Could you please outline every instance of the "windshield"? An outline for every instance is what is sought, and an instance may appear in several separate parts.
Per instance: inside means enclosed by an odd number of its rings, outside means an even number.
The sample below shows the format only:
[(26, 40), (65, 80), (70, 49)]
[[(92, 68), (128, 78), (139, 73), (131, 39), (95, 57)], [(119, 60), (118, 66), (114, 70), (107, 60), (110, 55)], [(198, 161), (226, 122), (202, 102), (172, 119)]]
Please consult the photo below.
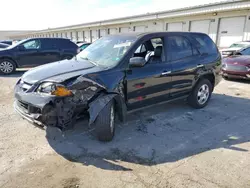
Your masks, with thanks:
[(235, 43), (231, 45), (230, 48), (232, 48), (237, 47), (238, 49), (238, 47), (241, 48), (245, 47), (249, 45), (250, 45), (250, 43)]
[(77, 58), (85, 59), (97, 65), (99, 65), (107, 67), (111, 67), (115, 66), (129, 49), (135, 41), (136, 40), (136, 36), (107, 36), (100, 39), (99, 39), (89, 46), (84, 50), (77, 55)]

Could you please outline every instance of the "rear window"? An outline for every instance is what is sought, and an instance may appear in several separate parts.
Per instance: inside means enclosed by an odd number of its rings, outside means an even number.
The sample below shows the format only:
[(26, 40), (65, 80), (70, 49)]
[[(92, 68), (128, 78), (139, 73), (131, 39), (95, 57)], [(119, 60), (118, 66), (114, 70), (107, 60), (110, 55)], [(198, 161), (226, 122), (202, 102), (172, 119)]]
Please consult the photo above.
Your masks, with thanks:
[(194, 40), (195, 38), (196, 43), (196, 47), (202, 55), (203, 54), (216, 54), (218, 53), (216, 45), (214, 43), (209, 36), (200, 34), (199, 35), (195, 34), (193, 36)]

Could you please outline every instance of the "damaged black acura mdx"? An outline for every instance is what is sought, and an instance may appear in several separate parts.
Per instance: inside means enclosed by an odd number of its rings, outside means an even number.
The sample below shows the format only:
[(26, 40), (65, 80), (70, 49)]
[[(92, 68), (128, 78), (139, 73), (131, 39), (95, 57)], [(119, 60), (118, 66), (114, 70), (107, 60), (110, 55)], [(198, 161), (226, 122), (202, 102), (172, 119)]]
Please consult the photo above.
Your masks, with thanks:
[(200, 33), (168, 32), (155, 32), (151, 33), (136, 34), (136, 33), (108, 36), (102, 38), (96, 41), (83, 51), (70, 60), (64, 60), (34, 68), (23, 75), (16, 85), (15, 90), (15, 108), (18, 113), (30, 121), (41, 126), (50, 126), (57, 127), (63, 130), (67, 129), (72, 126), (77, 118), (83, 116), (89, 118), (89, 127), (94, 128), (99, 140), (104, 141), (108, 141), (112, 140), (115, 130), (115, 116), (123, 122), (127, 111), (158, 103), (165, 101), (172, 101), (178, 99), (186, 99), (190, 105), (196, 108), (201, 108), (207, 105), (214, 87), (219, 83), (220, 79), (221, 57), (216, 46), (213, 42), (207, 35)]

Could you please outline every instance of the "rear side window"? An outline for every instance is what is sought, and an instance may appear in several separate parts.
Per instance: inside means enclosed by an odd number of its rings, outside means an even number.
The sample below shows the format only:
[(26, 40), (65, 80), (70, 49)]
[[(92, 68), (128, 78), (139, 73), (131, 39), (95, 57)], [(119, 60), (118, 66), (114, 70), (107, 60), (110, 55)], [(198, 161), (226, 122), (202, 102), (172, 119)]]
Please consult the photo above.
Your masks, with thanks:
[(57, 49), (58, 48), (56, 43), (55, 39), (43, 39), (41, 40), (42, 44), (42, 49), (45, 50)]
[(218, 53), (216, 45), (214, 43), (209, 36), (205, 35), (198, 34), (200, 35), (194, 34), (193, 37), (195, 39), (196, 43), (195, 45), (198, 50), (199, 50), (200, 54), (216, 54)]
[(181, 59), (192, 56), (193, 54), (193, 52), (191, 44), (185, 37), (179, 36), (172, 36), (168, 37), (168, 43), (170, 51), (171, 51), (170, 55), (170, 59), (171, 61), (175, 61)]
[(71, 41), (67, 39), (58, 39), (57, 44), (58, 42), (59, 47), (67, 49), (77, 49), (78, 47), (76, 44)]

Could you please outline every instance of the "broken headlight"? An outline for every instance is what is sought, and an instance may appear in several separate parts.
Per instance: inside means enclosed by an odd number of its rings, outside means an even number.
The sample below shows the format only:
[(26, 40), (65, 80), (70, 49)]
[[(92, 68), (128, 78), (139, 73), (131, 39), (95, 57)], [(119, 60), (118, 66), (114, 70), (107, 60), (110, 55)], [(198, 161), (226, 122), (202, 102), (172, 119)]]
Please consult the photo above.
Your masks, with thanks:
[(46, 83), (43, 83), (38, 87), (37, 92), (40, 93), (44, 93), (53, 95), (62, 97), (69, 96), (70, 96), (74, 94), (64, 86), (62, 85), (49, 82), (44, 82)]

